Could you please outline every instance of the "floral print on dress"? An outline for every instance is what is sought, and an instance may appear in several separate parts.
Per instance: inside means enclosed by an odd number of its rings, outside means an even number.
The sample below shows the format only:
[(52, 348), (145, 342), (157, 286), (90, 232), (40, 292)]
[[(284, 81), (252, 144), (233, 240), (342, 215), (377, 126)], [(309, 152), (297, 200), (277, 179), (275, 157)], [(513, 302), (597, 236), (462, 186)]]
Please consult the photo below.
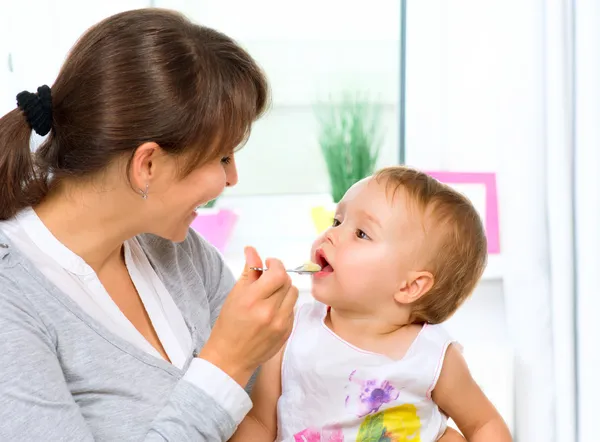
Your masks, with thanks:
[(308, 428), (294, 435), (294, 442), (344, 442), (344, 438), (343, 433), (341, 428), (337, 426), (333, 426), (331, 427), (325, 427), (322, 429)]
[(348, 394), (345, 401), (346, 408), (358, 417), (364, 417), (370, 414), (379, 412), (382, 406), (398, 399), (400, 391), (397, 389), (386, 380), (371, 379), (363, 380), (356, 378), (356, 369), (349, 376), (350, 384), (347, 386)]
[(361, 425), (355, 442), (421, 442), (420, 432), (421, 428), (421, 422), (417, 412), (417, 408), (412, 404), (404, 404), (367, 416), (364, 420)]
[[(421, 442), (421, 423), (415, 404), (407, 404), (385, 407), (397, 401), (400, 395), (400, 389), (395, 388), (389, 381), (377, 379), (358, 379), (355, 369), (349, 376), (346, 390), (345, 407), (351, 414), (361, 419), (355, 442)], [(294, 442), (345, 442), (341, 424), (319, 428), (314, 427), (308, 428), (294, 435)]]

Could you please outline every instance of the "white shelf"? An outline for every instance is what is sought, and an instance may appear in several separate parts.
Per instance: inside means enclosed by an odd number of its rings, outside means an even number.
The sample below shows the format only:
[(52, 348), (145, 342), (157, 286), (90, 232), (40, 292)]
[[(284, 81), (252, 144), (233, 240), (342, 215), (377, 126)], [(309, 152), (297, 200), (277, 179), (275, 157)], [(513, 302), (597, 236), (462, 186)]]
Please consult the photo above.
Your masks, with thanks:
[(493, 280), (501, 280), (503, 277), (503, 264), (502, 255), (498, 254), (488, 255), (488, 261), (487, 266), (482, 276), (482, 280), (486, 281)]

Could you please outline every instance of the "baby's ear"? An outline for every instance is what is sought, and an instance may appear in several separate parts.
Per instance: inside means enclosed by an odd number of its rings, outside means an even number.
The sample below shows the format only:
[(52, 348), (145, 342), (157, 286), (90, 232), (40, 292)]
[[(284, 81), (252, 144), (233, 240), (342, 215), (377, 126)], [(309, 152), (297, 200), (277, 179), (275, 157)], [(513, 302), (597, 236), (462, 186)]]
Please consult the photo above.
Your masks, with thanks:
[(419, 299), (429, 291), (430, 291), (434, 283), (434, 277), (430, 272), (424, 271), (417, 272), (411, 272), (406, 280), (402, 284), (397, 292), (395, 293), (394, 298), (398, 303), (405, 304), (409, 304), (413, 303)]

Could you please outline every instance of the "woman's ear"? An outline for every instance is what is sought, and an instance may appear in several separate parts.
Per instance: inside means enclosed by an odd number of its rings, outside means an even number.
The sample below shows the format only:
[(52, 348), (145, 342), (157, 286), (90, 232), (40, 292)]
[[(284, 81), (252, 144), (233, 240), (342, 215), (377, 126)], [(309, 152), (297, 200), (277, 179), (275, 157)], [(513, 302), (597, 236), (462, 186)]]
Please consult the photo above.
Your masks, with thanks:
[(132, 186), (136, 189), (143, 189), (150, 184), (157, 170), (156, 166), (157, 166), (156, 162), (161, 151), (160, 146), (154, 142), (147, 142), (138, 146), (131, 160), (129, 173)]

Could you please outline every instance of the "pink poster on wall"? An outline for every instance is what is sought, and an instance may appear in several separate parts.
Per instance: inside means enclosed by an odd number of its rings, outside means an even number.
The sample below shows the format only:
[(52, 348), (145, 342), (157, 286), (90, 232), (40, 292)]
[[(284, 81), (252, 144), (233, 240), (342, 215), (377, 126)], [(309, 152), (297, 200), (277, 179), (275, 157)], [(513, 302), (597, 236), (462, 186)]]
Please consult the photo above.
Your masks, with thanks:
[(474, 172), (458, 172), (436, 171), (426, 171), (429, 175), (459, 191), (469, 198), (481, 216), (484, 223), (488, 244), (488, 254), (500, 254), (499, 224), (498, 201), (496, 178), (496, 173)]

